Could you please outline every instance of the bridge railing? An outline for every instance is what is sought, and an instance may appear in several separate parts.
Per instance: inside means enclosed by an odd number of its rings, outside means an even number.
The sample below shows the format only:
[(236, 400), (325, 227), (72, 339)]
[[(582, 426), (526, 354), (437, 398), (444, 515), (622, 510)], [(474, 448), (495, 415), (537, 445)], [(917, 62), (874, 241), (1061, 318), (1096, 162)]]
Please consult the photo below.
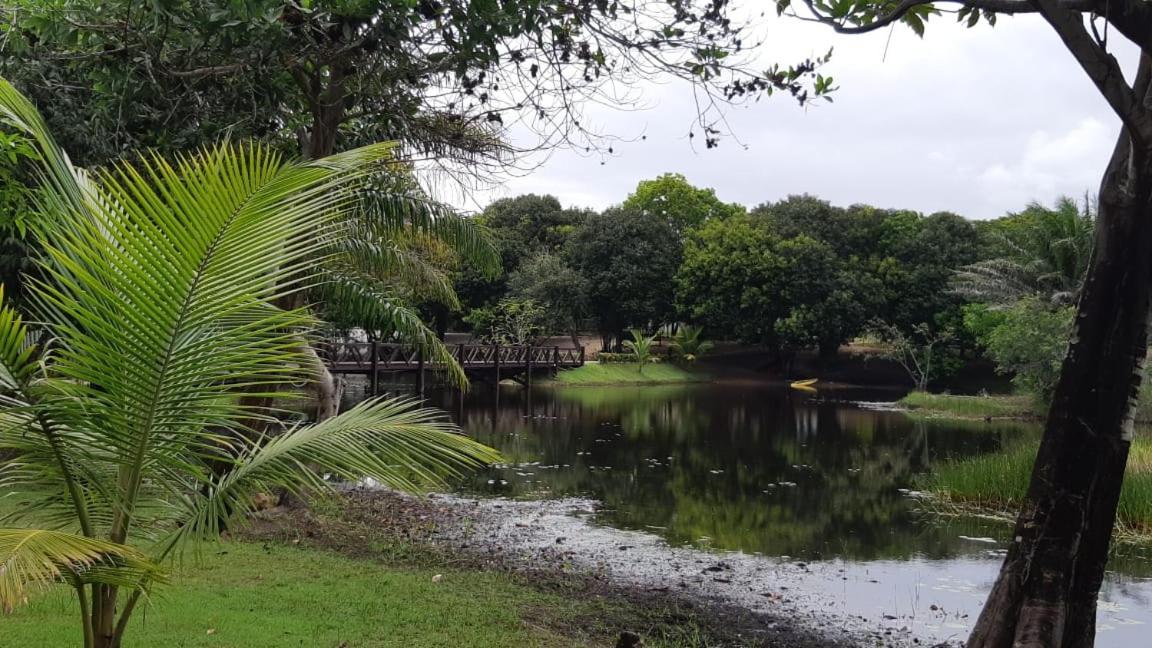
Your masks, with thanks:
[[(320, 343), (318, 350), (321, 357), (333, 370), (358, 371), (435, 368), (440, 364), (430, 359), (420, 346), (390, 343), (346, 341), (333, 340)], [(487, 344), (460, 344), (448, 346), (456, 361), (464, 368), (489, 368), (576, 367), (584, 364), (585, 353), (583, 348), (564, 348), (557, 346), (511, 346)]]

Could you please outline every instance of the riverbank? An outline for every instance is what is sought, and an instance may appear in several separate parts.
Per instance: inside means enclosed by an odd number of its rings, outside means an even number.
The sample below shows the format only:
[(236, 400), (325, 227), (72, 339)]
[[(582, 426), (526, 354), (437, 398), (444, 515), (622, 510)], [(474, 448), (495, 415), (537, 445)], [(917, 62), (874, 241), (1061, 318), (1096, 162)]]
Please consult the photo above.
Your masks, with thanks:
[[(649, 647), (705, 646), (798, 648), (955, 646), (955, 619), (944, 611), (893, 609), (867, 617), (845, 613), (836, 601), (845, 586), (875, 588), (879, 596), (893, 586), (876, 570), (852, 574), (841, 562), (809, 563), (731, 552), (715, 552), (667, 545), (655, 535), (609, 528), (591, 522), (596, 502), (579, 499), (532, 501), (463, 498), (443, 495), (420, 499), (383, 491), (352, 491), (337, 510), (268, 512), (245, 536), (251, 540), (321, 549), (361, 560), (434, 564), (436, 569), (480, 570), (503, 575), (519, 585), (566, 600), (560, 634), (588, 638), (567, 645), (612, 646), (622, 630), (639, 633)], [(943, 638), (914, 637), (908, 628), (932, 623), (933, 617), (946, 634)]]
[(993, 395), (971, 396), (922, 392), (912, 392), (897, 401), (897, 405), (914, 415), (936, 418), (1037, 420), (1042, 416), (1036, 411), (1033, 399), (1027, 396), (1009, 395)]
[(645, 365), (641, 372), (636, 364), (615, 364), (589, 363), (580, 367), (559, 372), (551, 383), (560, 386), (648, 385), (705, 382), (709, 381), (709, 376), (703, 372), (691, 371), (673, 364), (659, 363)]

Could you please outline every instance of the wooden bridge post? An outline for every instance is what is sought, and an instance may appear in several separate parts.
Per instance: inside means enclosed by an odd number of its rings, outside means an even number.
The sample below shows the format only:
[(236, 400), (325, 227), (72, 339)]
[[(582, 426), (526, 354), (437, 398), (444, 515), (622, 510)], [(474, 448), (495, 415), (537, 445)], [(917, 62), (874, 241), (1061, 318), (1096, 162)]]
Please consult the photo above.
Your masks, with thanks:
[(579, 352), (579, 361), (581, 367), (585, 364), (585, 347), (580, 345)]
[(559, 346), (554, 346), (553, 351), (553, 369), (552, 374), (554, 378), (558, 374), (560, 363), (560, 353)]
[(500, 352), (501, 348), (499, 344), (493, 344), (493, 357), (495, 377), (494, 384), (498, 390), (500, 379), (500, 371), (501, 367), (500, 356)]
[(526, 382), (528, 387), (531, 387), (532, 383), (533, 354), (533, 348), (530, 344), (527, 348), (526, 367)]
[(370, 367), (371, 374), (370, 379), (370, 395), (374, 397), (379, 394), (379, 356), (378, 341), (374, 339), (371, 343), (370, 354), (371, 352)]
[(417, 350), (417, 362), (416, 385), (416, 391), (418, 396), (422, 398), (425, 392), (425, 374), (424, 349), (423, 345), (418, 345)]

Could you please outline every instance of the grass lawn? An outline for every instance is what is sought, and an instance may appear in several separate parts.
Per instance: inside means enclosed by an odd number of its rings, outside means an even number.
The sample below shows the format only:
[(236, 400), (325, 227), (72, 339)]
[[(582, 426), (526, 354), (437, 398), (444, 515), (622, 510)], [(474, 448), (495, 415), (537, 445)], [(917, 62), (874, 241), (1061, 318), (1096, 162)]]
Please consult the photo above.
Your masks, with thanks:
[(912, 392), (902, 399), (898, 403), (918, 415), (933, 417), (967, 418), (980, 419), (988, 417), (995, 418), (1022, 418), (1027, 419), (1036, 418), (1040, 415), (1035, 411), (1032, 398), (1025, 396), (1007, 395), (985, 396), (966, 396), (946, 394), (933, 394), (925, 392)]
[[(126, 647), (183, 647), (248, 648), (302, 646), (311, 648), (424, 647), (562, 647), (586, 645), (583, 641), (564, 637), (528, 621), (546, 608), (552, 615), (574, 605), (516, 584), (504, 574), (470, 571), (399, 569), (321, 551), (274, 544), (230, 542), (207, 548), (199, 566), (190, 559), (168, 584), (157, 588), (150, 609), (138, 612), (125, 641)], [(18, 609), (12, 616), (0, 617), (0, 644), (8, 646), (56, 648), (81, 645), (76, 604), (68, 588), (61, 587), (34, 598), (30, 606)], [(440, 582), (432, 582), (435, 573), (443, 573)]]
[[(919, 487), (939, 495), (942, 507), (956, 506), (962, 512), (976, 512), (1014, 519), (1027, 488), (1038, 445), (1037, 440), (1023, 440), (1000, 451), (969, 459), (945, 462), (935, 465), (933, 474), (922, 477)], [(1131, 448), (1117, 515), (1117, 537), (1132, 540), (1152, 541), (1152, 438), (1137, 436)]]
[(675, 365), (662, 363), (644, 365), (642, 373), (636, 364), (611, 364), (589, 363), (584, 366), (559, 372), (554, 380), (557, 385), (603, 385), (626, 384), (656, 384), (702, 382), (707, 380), (707, 375), (689, 371)]

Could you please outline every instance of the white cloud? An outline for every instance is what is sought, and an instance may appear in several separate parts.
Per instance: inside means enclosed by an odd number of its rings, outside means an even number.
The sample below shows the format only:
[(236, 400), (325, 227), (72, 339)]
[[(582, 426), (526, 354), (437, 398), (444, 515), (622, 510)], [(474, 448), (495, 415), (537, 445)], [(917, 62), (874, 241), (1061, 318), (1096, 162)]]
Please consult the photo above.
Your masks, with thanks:
[(1100, 164), (1111, 153), (1117, 129), (1095, 118), (1086, 118), (1069, 132), (1056, 134), (1041, 130), (1031, 133), (1024, 149), (1014, 161), (993, 164), (979, 175), (979, 186), (987, 202), (1022, 205), (1030, 200), (1062, 194), (1077, 196), (1086, 191), (1095, 191), (1101, 171)]

